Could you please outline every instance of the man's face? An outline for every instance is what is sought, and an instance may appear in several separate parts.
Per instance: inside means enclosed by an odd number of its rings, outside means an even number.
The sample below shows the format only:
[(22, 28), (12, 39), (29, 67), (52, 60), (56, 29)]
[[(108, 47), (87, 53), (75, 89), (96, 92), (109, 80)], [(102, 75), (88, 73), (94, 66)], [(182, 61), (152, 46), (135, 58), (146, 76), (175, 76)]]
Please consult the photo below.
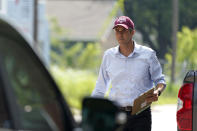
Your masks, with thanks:
[(119, 26), (115, 27), (114, 31), (115, 29), (116, 38), (119, 44), (128, 44), (131, 40), (132, 42), (132, 37), (134, 33), (134, 30), (130, 31), (130, 30), (125, 28), (122, 26)]

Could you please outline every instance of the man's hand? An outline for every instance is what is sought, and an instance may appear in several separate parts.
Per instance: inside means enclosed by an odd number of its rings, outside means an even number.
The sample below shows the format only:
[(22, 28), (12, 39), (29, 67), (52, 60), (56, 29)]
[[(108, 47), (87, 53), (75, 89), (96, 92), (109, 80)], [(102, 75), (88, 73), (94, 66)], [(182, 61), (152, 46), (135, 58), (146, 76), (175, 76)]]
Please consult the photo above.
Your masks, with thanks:
[(158, 101), (159, 94), (159, 90), (155, 90), (154, 93), (149, 95), (146, 99), (147, 102), (150, 103), (148, 102), (153, 102)]
[(161, 83), (157, 85), (156, 88), (156, 89), (153, 94), (151, 94), (147, 97), (146, 101), (149, 102), (153, 102), (158, 101), (158, 98), (162, 91), (164, 90), (165, 86), (165, 85)]

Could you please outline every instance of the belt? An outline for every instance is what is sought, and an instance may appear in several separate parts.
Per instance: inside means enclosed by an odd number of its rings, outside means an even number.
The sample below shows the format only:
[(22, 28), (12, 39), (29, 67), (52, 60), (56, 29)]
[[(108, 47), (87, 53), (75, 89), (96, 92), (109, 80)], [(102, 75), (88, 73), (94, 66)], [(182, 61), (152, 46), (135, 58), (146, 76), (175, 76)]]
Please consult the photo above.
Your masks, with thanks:
[(127, 106), (125, 107), (120, 107), (120, 110), (127, 111), (133, 112), (132, 111), (132, 106)]

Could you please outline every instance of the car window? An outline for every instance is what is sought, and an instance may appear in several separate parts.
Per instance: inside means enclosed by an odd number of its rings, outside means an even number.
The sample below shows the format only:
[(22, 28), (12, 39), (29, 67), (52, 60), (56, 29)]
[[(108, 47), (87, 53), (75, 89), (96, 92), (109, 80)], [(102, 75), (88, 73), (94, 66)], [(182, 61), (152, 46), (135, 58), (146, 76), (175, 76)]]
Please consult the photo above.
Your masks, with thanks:
[(5, 100), (4, 92), (2, 86), (1, 79), (0, 82), (0, 128), (9, 128), (11, 124), (11, 123), (8, 112), (7, 106)]
[(38, 130), (42, 131), (47, 130), (47, 131), (54, 130), (63, 130), (63, 117), (62, 113), (63, 113), (61, 105), (58, 101), (56, 91), (50, 81), (46, 76), (46, 72), (43, 71), (43, 67), (36, 63), (35, 60), (25, 48), (18, 43), (0, 36), (0, 42), (1, 40), (0, 49), (0, 54), (3, 58), (2, 62), (5, 67), (9, 81), (14, 93), (12, 98), (16, 100), (17, 106), (19, 109), (18, 118), (21, 122), (22, 129), (29, 130)]

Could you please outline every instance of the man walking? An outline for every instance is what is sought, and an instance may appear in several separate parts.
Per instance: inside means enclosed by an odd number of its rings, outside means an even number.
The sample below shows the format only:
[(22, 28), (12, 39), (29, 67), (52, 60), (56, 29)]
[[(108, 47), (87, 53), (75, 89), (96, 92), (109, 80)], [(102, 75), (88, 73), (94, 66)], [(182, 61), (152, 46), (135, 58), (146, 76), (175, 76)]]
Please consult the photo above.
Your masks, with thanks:
[(164, 89), (166, 84), (165, 83), (164, 75), (162, 74), (162, 70), (159, 62), (156, 56), (155, 51), (147, 47), (138, 44), (133, 40), (133, 36), (135, 33), (134, 23), (129, 17), (125, 16), (121, 16), (115, 20), (113, 29), (115, 30), (116, 39), (119, 44), (118, 46), (108, 49), (104, 54), (97, 82), (94, 90), (92, 94), (93, 97), (104, 97), (109, 81), (111, 81), (112, 87), (109, 94), (109, 99), (116, 101), (120, 105), (120, 109), (126, 112), (128, 120), (124, 127), (124, 131), (151, 131), (151, 112), (150, 107), (137, 115), (131, 115), (133, 103), (135, 99), (145, 92), (150, 89), (155, 85), (155, 90), (153, 94), (146, 99), (147, 102), (153, 102), (158, 100), (158, 98)]

